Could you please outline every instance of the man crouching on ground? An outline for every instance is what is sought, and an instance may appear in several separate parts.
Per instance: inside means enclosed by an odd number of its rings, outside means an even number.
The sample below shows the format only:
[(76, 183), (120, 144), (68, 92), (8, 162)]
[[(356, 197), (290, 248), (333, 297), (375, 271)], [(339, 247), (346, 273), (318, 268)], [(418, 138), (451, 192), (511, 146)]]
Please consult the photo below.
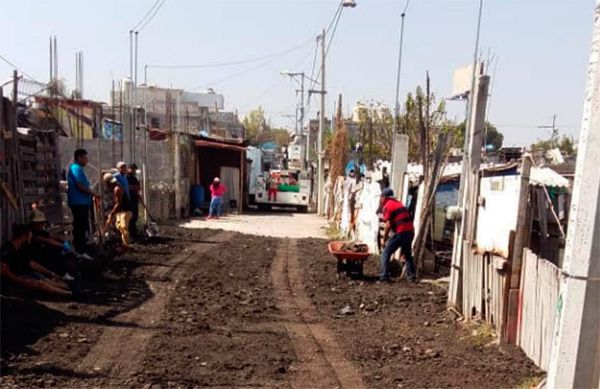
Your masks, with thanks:
[(29, 292), (41, 292), (45, 294), (64, 297), (71, 297), (72, 293), (58, 275), (48, 270), (35, 261), (28, 257), (29, 251), (25, 248), (30, 244), (32, 237), (32, 233), (29, 225), (19, 224), (13, 225), (13, 239), (3, 244), (0, 256), (0, 273), (5, 280)]
[[(381, 258), (381, 262), (380, 281), (388, 281), (390, 276), (389, 265), (391, 256), (400, 248), (405, 258), (406, 274), (409, 281), (416, 281), (415, 268), (412, 255), (412, 243), (414, 236), (414, 228), (411, 215), (402, 202), (393, 198), (394, 194), (392, 189), (387, 188), (382, 191), (380, 200), (385, 226), (382, 244), (380, 245), (385, 245)], [(391, 230), (394, 234), (388, 241), (388, 238)]]
[(114, 221), (116, 229), (120, 232), (122, 243), (124, 248), (127, 248), (129, 244), (129, 225), (132, 215), (129, 196), (126, 194), (124, 189), (119, 185), (117, 185), (117, 179), (110, 173), (104, 174), (103, 179), (109, 189), (113, 194), (113, 205), (108, 215), (105, 227), (105, 232)]

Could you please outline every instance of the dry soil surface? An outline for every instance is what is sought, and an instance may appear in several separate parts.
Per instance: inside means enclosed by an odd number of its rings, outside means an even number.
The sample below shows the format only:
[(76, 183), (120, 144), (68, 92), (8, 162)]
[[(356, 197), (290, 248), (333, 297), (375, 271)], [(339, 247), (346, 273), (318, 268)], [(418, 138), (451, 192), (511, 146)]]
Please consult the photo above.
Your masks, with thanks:
[[(335, 279), (335, 262), (326, 251), (326, 241), (317, 239), (282, 239), (244, 235), (230, 231), (162, 227), (163, 238), (150, 244), (134, 246), (134, 251), (117, 258), (103, 277), (85, 282), (91, 297), (84, 302), (52, 302), (2, 296), (2, 334), (1, 387), (128, 388), (239, 388), (244, 387), (285, 388), (512, 387), (539, 373), (520, 351), (510, 347), (490, 345), (482, 330), (475, 336), (445, 312), (445, 291), (429, 284), (378, 284), (368, 278), (361, 280)], [(375, 262), (371, 259), (366, 268), (367, 273), (375, 274)]]

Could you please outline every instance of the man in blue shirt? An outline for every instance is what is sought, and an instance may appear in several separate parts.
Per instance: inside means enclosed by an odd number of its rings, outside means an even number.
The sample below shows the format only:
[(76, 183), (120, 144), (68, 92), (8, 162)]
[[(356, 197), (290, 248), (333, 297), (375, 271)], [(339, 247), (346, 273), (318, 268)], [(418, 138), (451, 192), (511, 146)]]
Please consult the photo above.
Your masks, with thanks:
[(74, 153), (74, 163), (70, 165), (67, 176), (68, 188), (68, 204), (71, 210), (73, 217), (73, 240), (74, 248), (79, 252), (84, 252), (87, 242), (90, 229), (90, 211), (93, 197), (101, 197), (91, 190), (89, 181), (85, 173), (84, 168), (88, 162), (87, 150), (81, 149), (77, 149)]
[(127, 165), (125, 162), (121, 161), (119, 162), (118, 162), (116, 166), (118, 171), (119, 172), (113, 176), (117, 179), (117, 183), (123, 190), (125, 195), (129, 198), (130, 196), (130, 191), (129, 184), (127, 176)]

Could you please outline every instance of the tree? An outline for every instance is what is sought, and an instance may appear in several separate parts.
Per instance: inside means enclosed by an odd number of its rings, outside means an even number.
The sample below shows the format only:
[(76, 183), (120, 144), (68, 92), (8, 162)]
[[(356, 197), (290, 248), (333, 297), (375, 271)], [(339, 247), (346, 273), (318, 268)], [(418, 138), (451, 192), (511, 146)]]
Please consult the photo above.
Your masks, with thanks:
[[(499, 150), (502, 146), (504, 137), (502, 133), (498, 131), (496, 127), (492, 124), (486, 121), (485, 123), (486, 137), (482, 145), (482, 147), (489, 145), (493, 146), (493, 151)], [(461, 149), (464, 147), (466, 128), (466, 120), (457, 125), (454, 131), (454, 139), (453, 146)]]
[(541, 140), (531, 145), (531, 150), (541, 150), (546, 152), (554, 148), (558, 148), (564, 156), (576, 156), (576, 149), (572, 139), (563, 135), (560, 141), (546, 140)]
[(363, 143), (363, 153), (366, 157), (366, 160), (369, 165), (375, 160), (380, 159), (391, 160), (391, 151), (393, 136), (393, 118), (389, 110), (381, 109), (371, 109), (365, 106), (358, 108), (358, 139), (350, 139), (352, 147), (357, 142)]
[(267, 128), (258, 134), (255, 139), (255, 144), (259, 145), (266, 142), (274, 142), (280, 147), (289, 145), (290, 140), (290, 136), (289, 132), (285, 129), (281, 128)]
[[(415, 93), (408, 93), (404, 106), (405, 110), (403, 115), (400, 116), (399, 121), (400, 131), (408, 135), (409, 139), (409, 161), (421, 161), (423, 154), (427, 154), (427, 150), (433, 150), (437, 142), (440, 132), (448, 132), (454, 129), (450, 123), (446, 118), (445, 102), (442, 100), (437, 104), (435, 94), (424, 92), (420, 86), (416, 88)], [(427, 134), (428, 144), (423, 144), (421, 137), (423, 130)]]
[(260, 105), (258, 108), (251, 111), (245, 116), (242, 122), (246, 131), (246, 139), (249, 144), (256, 145), (258, 140), (259, 135), (264, 131), (268, 129), (264, 110)]

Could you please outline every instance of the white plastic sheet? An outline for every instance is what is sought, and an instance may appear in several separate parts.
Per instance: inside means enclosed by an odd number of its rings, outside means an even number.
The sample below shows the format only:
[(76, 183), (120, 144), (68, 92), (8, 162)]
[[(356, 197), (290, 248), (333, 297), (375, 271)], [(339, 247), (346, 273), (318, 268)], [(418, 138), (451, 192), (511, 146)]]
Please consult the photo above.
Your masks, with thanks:
[(368, 245), (370, 252), (375, 253), (378, 251), (377, 238), (379, 226), (379, 219), (377, 213), (376, 213), (379, 206), (381, 191), (380, 186), (377, 182), (373, 183), (365, 183), (358, 199), (358, 203), (360, 207), (357, 218), (356, 225), (356, 239)]

